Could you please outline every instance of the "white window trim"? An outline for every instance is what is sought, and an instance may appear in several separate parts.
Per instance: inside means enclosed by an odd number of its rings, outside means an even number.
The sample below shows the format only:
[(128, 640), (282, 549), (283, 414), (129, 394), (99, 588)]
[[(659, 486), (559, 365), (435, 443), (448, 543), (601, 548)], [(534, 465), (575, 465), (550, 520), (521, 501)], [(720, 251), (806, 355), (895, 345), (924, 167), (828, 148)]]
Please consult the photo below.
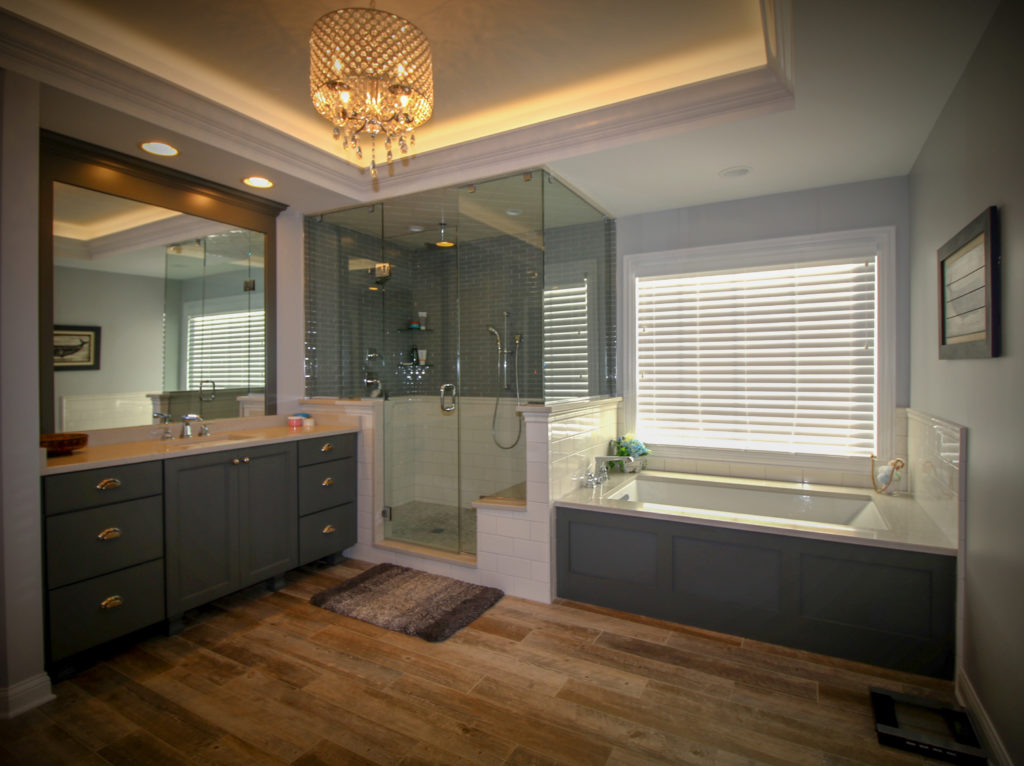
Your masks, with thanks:
[[(633, 432), (636, 424), (637, 370), (635, 333), (636, 317), (636, 278), (641, 277), (752, 268), (785, 263), (813, 262), (846, 256), (857, 250), (874, 253), (877, 257), (876, 390), (876, 453), (880, 456), (894, 456), (896, 300), (895, 227), (880, 227), (782, 238), (751, 241), (623, 256), (620, 265), (620, 297), (618, 315), (620, 334), (619, 369), (623, 371), (624, 431)], [(859, 472), (864, 468), (865, 458), (701, 448), (651, 444), (652, 451), (657, 457), (677, 458)]]

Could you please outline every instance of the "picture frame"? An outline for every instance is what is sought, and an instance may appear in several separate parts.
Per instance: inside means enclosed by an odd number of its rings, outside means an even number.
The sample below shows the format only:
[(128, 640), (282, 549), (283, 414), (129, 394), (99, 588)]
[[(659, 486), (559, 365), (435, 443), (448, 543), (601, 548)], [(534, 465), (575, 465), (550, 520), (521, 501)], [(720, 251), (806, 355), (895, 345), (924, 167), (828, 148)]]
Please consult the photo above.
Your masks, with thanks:
[(997, 207), (990, 206), (961, 230), (938, 250), (939, 328), (939, 359), (997, 358), (1001, 351), (1000, 268), (1001, 256)]
[(55, 325), (53, 332), (53, 367), (55, 371), (78, 370), (100, 370), (100, 354), (101, 328), (97, 326)]

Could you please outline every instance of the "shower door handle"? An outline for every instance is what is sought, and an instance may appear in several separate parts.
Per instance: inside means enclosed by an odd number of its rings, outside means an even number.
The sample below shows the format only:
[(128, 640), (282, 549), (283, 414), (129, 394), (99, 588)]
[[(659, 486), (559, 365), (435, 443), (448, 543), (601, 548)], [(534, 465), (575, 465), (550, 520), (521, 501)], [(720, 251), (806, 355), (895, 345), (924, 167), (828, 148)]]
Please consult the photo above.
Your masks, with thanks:
[[(440, 388), (440, 402), (441, 410), (447, 412), (454, 411), (456, 406), (455, 401), (456, 389), (454, 383), (445, 383)], [(446, 405), (446, 393), (450, 398), (450, 404)]]

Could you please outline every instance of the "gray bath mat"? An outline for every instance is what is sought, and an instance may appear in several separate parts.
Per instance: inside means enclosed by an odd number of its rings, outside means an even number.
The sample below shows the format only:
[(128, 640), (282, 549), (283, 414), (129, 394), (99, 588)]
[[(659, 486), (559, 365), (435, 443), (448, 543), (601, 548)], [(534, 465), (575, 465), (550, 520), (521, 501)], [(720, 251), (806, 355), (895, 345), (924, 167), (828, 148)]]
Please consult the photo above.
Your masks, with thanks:
[(316, 606), (382, 627), (435, 642), (444, 640), (473, 621), (504, 596), (500, 589), (476, 585), (391, 564), (379, 564), (348, 580), (314, 595), (309, 601)]

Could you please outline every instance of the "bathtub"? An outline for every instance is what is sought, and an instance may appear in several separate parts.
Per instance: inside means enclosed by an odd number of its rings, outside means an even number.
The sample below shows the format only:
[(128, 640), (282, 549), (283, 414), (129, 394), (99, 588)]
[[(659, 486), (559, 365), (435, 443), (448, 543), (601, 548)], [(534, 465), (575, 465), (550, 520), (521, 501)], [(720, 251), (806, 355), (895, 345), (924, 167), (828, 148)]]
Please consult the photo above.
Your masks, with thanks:
[(778, 526), (781, 521), (806, 528), (866, 530), (883, 531), (889, 528), (870, 495), (847, 492), (812, 491), (805, 488), (788, 488), (729, 484), (722, 482), (709, 483), (682, 480), (674, 477), (640, 473), (606, 494), (608, 500), (636, 504), (637, 509), (742, 523)]
[(556, 501), (556, 592), (559, 597), (907, 672), (950, 678), (953, 669), (956, 550), (910, 498), (883, 497), (863, 490), (644, 471), (634, 475), (615, 474), (601, 487), (576, 489)]

